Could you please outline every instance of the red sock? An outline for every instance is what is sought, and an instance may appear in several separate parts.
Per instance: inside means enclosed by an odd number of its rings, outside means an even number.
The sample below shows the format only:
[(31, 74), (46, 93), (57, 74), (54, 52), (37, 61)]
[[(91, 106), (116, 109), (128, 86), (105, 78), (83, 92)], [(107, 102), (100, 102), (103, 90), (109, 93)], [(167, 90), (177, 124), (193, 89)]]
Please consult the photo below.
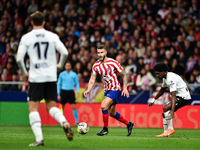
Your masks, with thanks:
[(103, 110), (102, 113), (103, 113), (103, 117), (104, 127), (108, 127), (108, 119), (109, 115), (108, 112), (108, 108), (107, 110)]
[(116, 112), (116, 116), (114, 116), (114, 118), (123, 123), (127, 125), (128, 124), (128, 120), (127, 120), (118, 112)]
[(107, 114), (103, 114), (103, 117), (104, 127), (108, 127), (108, 119), (109, 115)]
[(121, 122), (122, 122), (127, 125), (128, 124), (128, 120), (126, 119), (121, 115), (120, 116), (117, 120)]

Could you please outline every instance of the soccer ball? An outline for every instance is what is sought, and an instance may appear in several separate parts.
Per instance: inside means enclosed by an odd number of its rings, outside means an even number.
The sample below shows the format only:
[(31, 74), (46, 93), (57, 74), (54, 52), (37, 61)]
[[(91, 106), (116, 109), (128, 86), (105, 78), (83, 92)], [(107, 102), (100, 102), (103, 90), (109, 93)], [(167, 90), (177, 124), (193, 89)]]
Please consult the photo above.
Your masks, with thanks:
[(82, 134), (86, 134), (89, 130), (89, 127), (87, 123), (83, 122), (82, 122), (78, 124), (77, 129), (78, 133)]

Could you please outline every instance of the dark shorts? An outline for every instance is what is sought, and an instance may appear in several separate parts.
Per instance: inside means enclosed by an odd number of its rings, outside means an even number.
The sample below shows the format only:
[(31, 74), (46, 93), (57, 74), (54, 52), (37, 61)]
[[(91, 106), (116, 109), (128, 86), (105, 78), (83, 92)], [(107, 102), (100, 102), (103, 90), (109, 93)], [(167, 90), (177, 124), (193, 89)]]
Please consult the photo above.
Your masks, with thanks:
[(61, 95), (60, 93), (61, 97), (61, 102), (60, 103), (64, 105), (69, 101), (70, 104), (76, 104), (75, 94), (73, 90), (61, 90)]
[(184, 100), (182, 97), (176, 96), (176, 102), (175, 111), (176, 111), (180, 108), (188, 104), (190, 100)]
[(39, 101), (43, 99), (48, 100), (52, 100), (56, 101), (57, 90), (56, 83), (57, 82), (46, 82), (42, 83), (29, 83), (29, 87), (27, 101)]
[(118, 100), (119, 96), (120, 98), (121, 92), (120, 90), (115, 91), (109, 90), (110, 91), (106, 91), (104, 95), (104, 98), (108, 97), (112, 99), (113, 100), (113, 104), (111, 106), (116, 104), (119, 103)]

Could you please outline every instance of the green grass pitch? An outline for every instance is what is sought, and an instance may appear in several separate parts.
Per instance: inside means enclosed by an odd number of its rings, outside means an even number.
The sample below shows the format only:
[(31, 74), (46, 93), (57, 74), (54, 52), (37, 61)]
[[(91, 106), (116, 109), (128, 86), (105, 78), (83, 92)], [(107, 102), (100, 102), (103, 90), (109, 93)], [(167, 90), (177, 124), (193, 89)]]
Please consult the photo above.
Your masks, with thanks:
[(79, 134), (76, 130), (76, 127), (71, 127), (75, 134), (73, 141), (68, 141), (66, 138), (62, 128), (57, 126), (42, 126), (45, 147), (28, 147), (28, 144), (32, 143), (35, 139), (30, 126), (22, 125), (0, 125), (0, 150), (30, 150), (34, 149), (41, 150), (162, 150), (200, 150), (200, 130), (184, 129), (175, 129), (175, 133), (171, 137), (165, 138), (156, 138), (155, 135), (162, 133), (163, 129), (141, 128), (134, 128), (131, 136), (129, 137), (126, 136), (127, 132), (127, 128), (109, 128), (109, 134), (105, 136), (100, 137), (95, 134), (103, 128), (97, 127), (90, 127), (90, 131), (84, 135)]

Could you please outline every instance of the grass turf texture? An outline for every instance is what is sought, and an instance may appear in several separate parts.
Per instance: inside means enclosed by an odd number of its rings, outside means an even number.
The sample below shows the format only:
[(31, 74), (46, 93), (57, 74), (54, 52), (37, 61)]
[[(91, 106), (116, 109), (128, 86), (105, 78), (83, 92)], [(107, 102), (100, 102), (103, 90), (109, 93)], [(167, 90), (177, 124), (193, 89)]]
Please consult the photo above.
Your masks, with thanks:
[(0, 150), (28, 150), (32, 149), (43, 150), (78, 150), (76, 149), (85, 150), (97, 150), (101, 149), (112, 150), (129, 150), (127, 149), (134, 150), (160, 150), (158, 149), (167, 150), (195, 150), (200, 149), (200, 130), (184, 129), (176, 129), (174, 134), (168, 138), (156, 138), (155, 135), (162, 133), (163, 129), (141, 128), (134, 128), (131, 136), (129, 137), (126, 136), (127, 132), (127, 128), (109, 128), (109, 132), (107, 136), (100, 137), (95, 134), (103, 128), (97, 127), (90, 127), (90, 131), (84, 135), (79, 134), (76, 130), (76, 127), (71, 127), (75, 134), (73, 141), (68, 141), (66, 137), (62, 128), (57, 126), (42, 126), (43, 133), (45, 146), (43, 147), (29, 147), (28, 144), (33, 143), (35, 139), (30, 126), (22, 125), (0, 125)]

